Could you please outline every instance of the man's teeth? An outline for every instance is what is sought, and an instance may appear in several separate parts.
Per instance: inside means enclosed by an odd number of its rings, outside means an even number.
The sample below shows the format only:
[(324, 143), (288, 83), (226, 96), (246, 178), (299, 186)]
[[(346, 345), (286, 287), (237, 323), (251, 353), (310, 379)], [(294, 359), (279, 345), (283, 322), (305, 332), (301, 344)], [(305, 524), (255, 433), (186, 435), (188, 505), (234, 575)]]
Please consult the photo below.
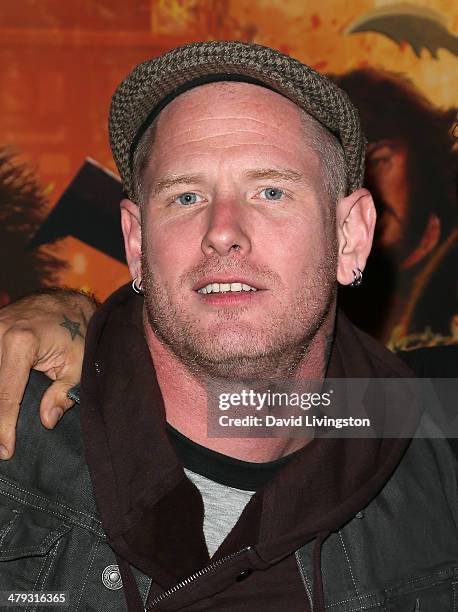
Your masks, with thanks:
[(217, 293), (249, 291), (257, 291), (257, 289), (249, 285), (242, 283), (225, 283), (210, 283), (197, 291), (201, 293), (207, 294), (212, 293)]

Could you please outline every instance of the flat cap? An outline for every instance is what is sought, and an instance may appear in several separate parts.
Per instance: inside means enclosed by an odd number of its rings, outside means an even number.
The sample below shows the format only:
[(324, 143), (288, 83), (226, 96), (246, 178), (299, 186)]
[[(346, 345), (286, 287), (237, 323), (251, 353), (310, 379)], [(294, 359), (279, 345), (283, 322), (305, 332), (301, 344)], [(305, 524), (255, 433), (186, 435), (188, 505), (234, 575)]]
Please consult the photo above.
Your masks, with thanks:
[(234, 41), (211, 41), (193, 43), (173, 49), (164, 54), (141, 63), (120, 83), (113, 96), (109, 116), (109, 133), (112, 152), (127, 195), (134, 200), (134, 186), (132, 168), (135, 149), (143, 133), (162, 109), (174, 98), (190, 88), (209, 82), (227, 80), (240, 81), (262, 85), (288, 98), (318, 121), (337, 137), (343, 148), (346, 162), (348, 194), (360, 187), (364, 176), (365, 141), (357, 111), (345, 93), (327, 78), (296, 59), (265, 46)]

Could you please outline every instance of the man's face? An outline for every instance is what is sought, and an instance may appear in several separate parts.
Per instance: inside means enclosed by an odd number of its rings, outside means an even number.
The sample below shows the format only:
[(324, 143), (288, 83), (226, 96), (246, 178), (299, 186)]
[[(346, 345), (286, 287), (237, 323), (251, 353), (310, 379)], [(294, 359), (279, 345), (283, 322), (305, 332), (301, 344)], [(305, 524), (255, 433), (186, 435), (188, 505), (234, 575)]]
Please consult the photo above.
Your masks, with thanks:
[(262, 377), (281, 376), (294, 366), (328, 314), (335, 294), (336, 278), (336, 248), (334, 208), (324, 190), (320, 162), (315, 152), (308, 146), (299, 110), (292, 102), (265, 88), (243, 83), (217, 83), (198, 87), (179, 96), (164, 109), (158, 119), (154, 145), (143, 181), (147, 195), (142, 213), (142, 279), (150, 326), (186, 366), (217, 377)]
[(408, 234), (410, 217), (408, 176), (407, 171), (407, 147), (404, 143), (388, 140), (370, 144), (367, 151), (367, 176), (371, 184), (374, 198), (380, 209), (377, 231), (378, 245), (404, 256), (403, 248)]

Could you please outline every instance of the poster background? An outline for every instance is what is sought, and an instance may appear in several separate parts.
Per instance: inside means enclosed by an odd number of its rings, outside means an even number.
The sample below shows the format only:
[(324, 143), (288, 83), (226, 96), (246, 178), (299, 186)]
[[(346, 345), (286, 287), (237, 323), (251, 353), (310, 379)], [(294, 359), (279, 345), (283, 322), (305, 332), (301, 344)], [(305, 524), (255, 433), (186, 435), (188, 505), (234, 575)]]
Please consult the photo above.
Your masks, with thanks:
[[(0, 142), (13, 145), (36, 173), (45, 190), (48, 210), (52, 208), (87, 156), (115, 172), (108, 144), (107, 116), (110, 99), (117, 84), (138, 63), (178, 45), (197, 40), (236, 39), (269, 45), (290, 54), (321, 71), (339, 74), (368, 65), (404, 73), (435, 106), (445, 108), (456, 105), (458, 88), (458, 60), (449, 50), (439, 49), (436, 58), (425, 48), (417, 58), (412, 47), (405, 41), (398, 44), (377, 32), (346, 34), (346, 28), (357, 18), (374, 9), (399, 5), (391, 0), (326, 0), (160, 0), (139, 0), (127, 3), (120, 0), (18, 0), (14, 2), (2, 0), (0, 4)], [(58, 283), (91, 290), (102, 300), (115, 288), (130, 278), (124, 265), (69, 236), (59, 243), (57, 253), (68, 265), (58, 273)], [(417, 0), (413, 5), (435, 11), (449, 32), (458, 32), (458, 16), (455, 0)]]

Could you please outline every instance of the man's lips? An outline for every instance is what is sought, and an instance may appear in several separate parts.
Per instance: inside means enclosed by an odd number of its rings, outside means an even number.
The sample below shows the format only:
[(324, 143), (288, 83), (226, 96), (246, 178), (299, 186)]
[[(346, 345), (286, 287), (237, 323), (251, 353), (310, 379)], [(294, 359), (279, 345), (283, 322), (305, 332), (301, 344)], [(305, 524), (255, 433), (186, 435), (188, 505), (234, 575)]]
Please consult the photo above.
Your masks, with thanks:
[(261, 291), (265, 289), (259, 282), (254, 280), (247, 277), (233, 275), (229, 276), (216, 276), (210, 275), (201, 279), (193, 286), (193, 290), (197, 291), (210, 284), (226, 284), (239, 283), (247, 285)]
[(204, 294), (205, 293), (196, 293), (196, 295), (200, 301), (200, 303), (210, 306), (241, 306), (256, 303), (266, 295), (267, 291), (263, 290), (259, 290), (255, 291), (246, 291), (234, 292), (230, 291)]
[[(260, 285), (260, 283), (248, 277), (232, 275), (230, 276), (212, 275), (208, 275), (197, 282), (194, 286), (194, 290), (202, 303), (211, 306), (241, 306), (257, 302), (261, 296), (265, 295), (266, 288)], [(217, 283), (220, 289), (219, 291), (205, 293), (199, 290)], [(238, 284), (238, 290), (233, 291), (227, 288), (234, 284)], [(221, 290), (221, 285), (226, 285), (225, 290)]]

